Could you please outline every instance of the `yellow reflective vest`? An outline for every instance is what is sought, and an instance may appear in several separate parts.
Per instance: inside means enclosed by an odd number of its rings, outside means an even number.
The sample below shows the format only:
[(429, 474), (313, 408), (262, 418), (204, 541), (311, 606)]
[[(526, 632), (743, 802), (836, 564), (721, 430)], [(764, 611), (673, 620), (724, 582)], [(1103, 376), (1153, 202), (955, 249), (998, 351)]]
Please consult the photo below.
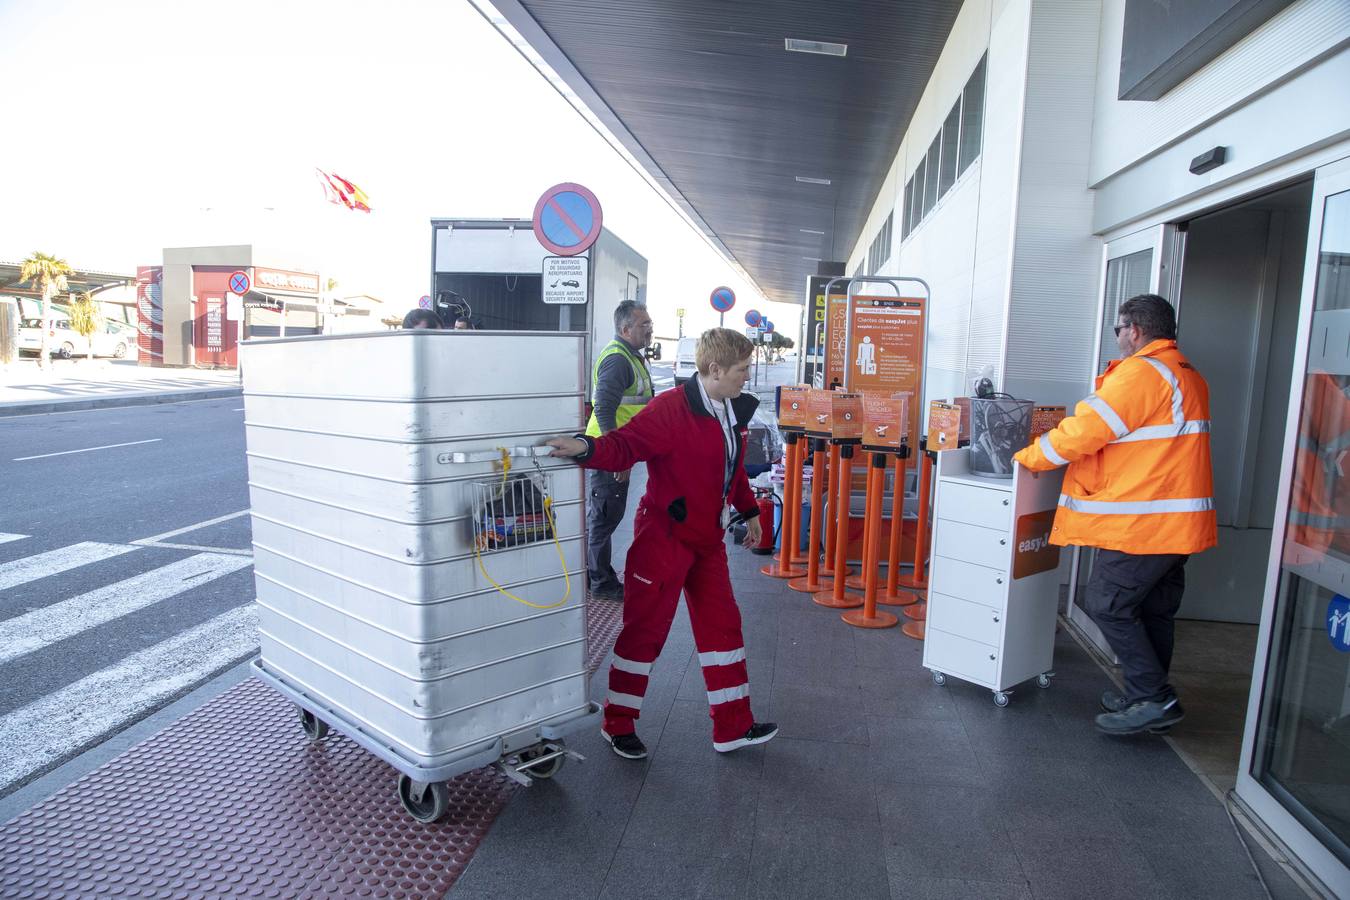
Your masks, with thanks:
[(1174, 340), (1155, 340), (1126, 359), (1113, 361), (1096, 381), (1096, 391), (1077, 404), (1073, 414), (1016, 455), (1017, 462), (1038, 472), (1068, 465), (1051, 536), (1052, 544), (1089, 546), (1135, 554), (1192, 554), (1217, 544), (1217, 523), (1213, 496), (1208, 389), (1206, 382), (1179, 351)]
[[(624, 342), (616, 338), (610, 342), (598, 356), (593, 366), (592, 377), (592, 386), (598, 384), (600, 367), (607, 357), (617, 354), (623, 355), (628, 361), (633, 371), (633, 382), (624, 394), (616, 411), (616, 426), (620, 428), (635, 416), (655, 396), (650, 374), (644, 362), (634, 354)], [(600, 437), (602, 432), (597, 418), (593, 410), (585, 432), (589, 437)], [(594, 394), (592, 400), (593, 405), (595, 401)]]

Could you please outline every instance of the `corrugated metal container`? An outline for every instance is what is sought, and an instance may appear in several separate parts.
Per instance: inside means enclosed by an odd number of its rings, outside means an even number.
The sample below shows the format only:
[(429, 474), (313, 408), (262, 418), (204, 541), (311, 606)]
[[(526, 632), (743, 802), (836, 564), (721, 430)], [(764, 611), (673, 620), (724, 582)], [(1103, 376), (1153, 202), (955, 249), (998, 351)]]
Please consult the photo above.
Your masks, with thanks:
[[(426, 783), (453, 776), (460, 763), (520, 747), (594, 712), (586, 697), (583, 474), (569, 462), (513, 457), (512, 474), (529, 472), (550, 483), (557, 541), (542, 540), (512, 549), (474, 554), (472, 502), (474, 485), (502, 481), (501, 451), (537, 446), (550, 436), (577, 431), (583, 413), (585, 366), (583, 333), (400, 331), (248, 342), (242, 347), (247, 441), (262, 655), (259, 671), (370, 748), (410, 776)], [(542, 610), (511, 600), (490, 583), (484, 569), (506, 589)]]

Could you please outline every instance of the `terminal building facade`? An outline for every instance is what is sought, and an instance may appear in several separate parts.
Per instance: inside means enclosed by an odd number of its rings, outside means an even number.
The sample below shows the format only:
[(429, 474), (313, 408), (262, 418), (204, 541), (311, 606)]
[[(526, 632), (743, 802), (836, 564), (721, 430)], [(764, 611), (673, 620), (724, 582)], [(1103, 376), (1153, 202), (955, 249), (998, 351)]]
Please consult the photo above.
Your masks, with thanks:
[[(1176, 669), (1204, 669), (1191, 654), (1214, 652), (1217, 670), (1245, 674), (1195, 681), (1194, 691), (1226, 691), (1235, 716), (1176, 744), (1220, 795), (1231, 790), (1257, 831), (1283, 847), (1308, 883), (1337, 896), (1350, 895), (1350, 595), (1350, 479), (1338, 448), (1350, 430), (1350, 7), (1342, 0), (1160, 4), (1123, 0), (976, 0), (899, 4), (889, 14), (867, 4), (845, 4), (816, 19), (788, 16), (798, 4), (749, 3), (755, 32), (788, 40), (787, 54), (760, 44), (729, 62), (718, 93), (687, 81), (637, 97), (611, 77), (604, 29), (583, 29), (553, 0), (495, 0), (497, 26), (578, 101), (770, 298), (805, 303), (802, 331), (809, 349), (814, 298), (781, 286), (834, 270), (857, 276), (919, 276), (931, 286), (926, 401), (965, 394), (975, 373), (991, 373), (999, 389), (1040, 403), (1073, 405), (1117, 352), (1112, 330), (1120, 303), (1137, 293), (1158, 292), (1178, 307), (1179, 345), (1209, 382), (1220, 546), (1191, 560)], [(759, 150), (731, 126), (717, 132), (718, 104), (735, 89), (784, 117), (817, 103), (809, 87), (830, 84), (828, 65), (866, 48), (866, 34), (887, 35), (907, 13), (940, 37), (927, 59), (916, 49), (911, 64), (930, 67), (911, 96), (891, 98), (887, 76), (860, 77), (789, 151)], [(648, 30), (636, 72), (657, 78), (696, 48), (696, 24)], [(868, 141), (816, 141), (859, 128), (851, 107), (873, 96), (894, 100), (897, 138), (880, 156)], [(1109, 660), (1111, 652), (1080, 606), (1094, 554), (1088, 549), (1066, 555), (1064, 620)], [(742, 179), (740, 220), (703, 190), (756, 151), (766, 172)], [(700, 160), (650, 113), (654, 96), (674, 116), (702, 104)], [(798, 220), (821, 203), (802, 181), (836, 189), (834, 227)], [(819, 74), (794, 86), (792, 37), (816, 37), (810, 63)], [(848, 178), (868, 184), (868, 199), (850, 220)], [(792, 244), (822, 234), (818, 250)], [(752, 227), (784, 231), (746, 238)], [(907, 62), (898, 43), (894, 66)]]

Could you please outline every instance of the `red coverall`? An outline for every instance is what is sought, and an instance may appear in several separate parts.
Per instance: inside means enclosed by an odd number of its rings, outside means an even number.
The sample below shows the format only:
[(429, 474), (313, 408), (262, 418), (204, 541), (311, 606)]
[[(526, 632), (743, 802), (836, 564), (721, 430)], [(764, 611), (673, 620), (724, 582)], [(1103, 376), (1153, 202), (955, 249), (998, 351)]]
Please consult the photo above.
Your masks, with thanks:
[(748, 423), (760, 401), (746, 393), (730, 402), (736, 437), (733, 474), (724, 497), (726, 445), (721, 425), (703, 402), (698, 383), (694, 380), (659, 395), (622, 428), (598, 438), (585, 437), (589, 450), (576, 461), (587, 468), (623, 472), (642, 460), (648, 463), (648, 486), (635, 518), (635, 537), (625, 565), (623, 625), (615, 646), (605, 713), (605, 731), (612, 736), (634, 733), (648, 683), (650, 670), (665, 643), (683, 590), (708, 694), (715, 744), (741, 739), (752, 725), (746, 658), (739, 611), (731, 588), (721, 515), (725, 502), (748, 520), (759, 513), (743, 467)]

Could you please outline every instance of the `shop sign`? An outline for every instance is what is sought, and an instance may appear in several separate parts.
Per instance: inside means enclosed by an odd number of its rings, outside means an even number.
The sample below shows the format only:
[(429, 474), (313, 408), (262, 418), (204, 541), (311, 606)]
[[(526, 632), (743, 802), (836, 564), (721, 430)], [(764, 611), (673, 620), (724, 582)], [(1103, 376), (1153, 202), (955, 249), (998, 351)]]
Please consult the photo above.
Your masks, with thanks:
[(864, 436), (864, 410), (865, 398), (863, 394), (837, 391), (830, 392), (831, 408), (831, 436), (834, 441), (844, 443), (858, 443)]
[(318, 275), (298, 272), (260, 268), (254, 268), (254, 284), (260, 289), (264, 290), (269, 289), (286, 291), (298, 293), (319, 294), (319, 280)]
[(852, 300), (851, 333), (848, 340), (846, 362), (849, 373), (845, 383), (849, 390), (880, 393), (889, 397), (901, 392), (910, 394), (911, 404), (907, 433), (911, 446), (917, 446), (920, 415), (918, 405), (920, 401), (925, 331), (925, 303), (922, 299), (855, 296)]
[(1056, 569), (1060, 561), (1060, 547), (1050, 544), (1050, 535), (1056, 510), (1052, 509), (1020, 516), (1017, 520), (1015, 532), (1015, 547), (1012, 577), (1016, 580)]

